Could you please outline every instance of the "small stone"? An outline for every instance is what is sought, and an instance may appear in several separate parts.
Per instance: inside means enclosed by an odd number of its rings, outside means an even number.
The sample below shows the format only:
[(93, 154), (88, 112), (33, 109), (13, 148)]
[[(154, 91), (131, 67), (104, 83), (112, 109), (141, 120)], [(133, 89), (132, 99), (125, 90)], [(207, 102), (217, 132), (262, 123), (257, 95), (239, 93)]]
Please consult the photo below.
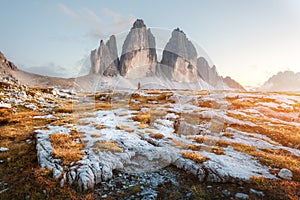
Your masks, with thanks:
[(212, 189), (213, 187), (209, 185), (208, 187), (207, 185), (207, 189)]
[(279, 177), (286, 180), (292, 180), (293, 173), (288, 169), (284, 168), (283, 169), (282, 168), (278, 174)]
[(5, 103), (0, 103), (0, 108), (11, 108), (11, 104)]
[(265, 194), (261, 191), (258, 191), (254, 189), (251, 188), (249, 191), (250, 194), (254, 194), (260, 197), (263, 197), (264, 195)]
[(107, 198), (108, 196), (109, 195), (105, 194), (100, 197), (102, 198)]
[(8, 148), (2, 147), (0, 148), (0, 152), (4, 152), (10, 150)]
[(242, 193), (236, 193), (235, 196), (236, 199), (243, 199), (244, 200), (249, 199), (249, 195)]
[(227, 197), (231, 195), (231, 192), (225, 189), (226, 190), (222, 190), (222, 193)]

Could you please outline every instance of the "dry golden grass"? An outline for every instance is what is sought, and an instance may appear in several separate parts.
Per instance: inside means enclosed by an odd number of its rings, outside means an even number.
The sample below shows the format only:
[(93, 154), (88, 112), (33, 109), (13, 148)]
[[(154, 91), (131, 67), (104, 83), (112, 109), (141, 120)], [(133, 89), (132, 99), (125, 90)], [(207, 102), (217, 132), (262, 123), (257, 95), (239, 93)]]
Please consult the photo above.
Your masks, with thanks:
[(290, 153), (283, 150), (277, 150), (267, 149), (257, 150), (254, 146), (250, 146), (245, 144), (233, 142), (229, 142), (224, 140), (208, 138), (204, 136), (197, 136), (194, 140), (199, 143), (209, 145), (214, 145), (207, 147), (198, 145), (192, 146), (191, 144), (188, 148), (192, 150), (202, 150), (209, 151), (213, 152), (217, 154), (222, 154), (225, 152), (219, 147), (233, 146), (234, 150), (242, 152), (253, 156), (261, 162), (262, 164), (276, 168), (287, 168), (293, 171), (294, 175), (293, 179), (299, 181), (300, 179), (300, 160), (298, 156), (295, 156)]
[(277, 126), (273, 126), (265, 125), (257, 126), (253, 127), (245, 124), (245, 125), (230, 124), (229, 126), (232, 128), (245, 132), (252, 133), (257, 133), (268, 136), (270, 138), (276, 142), (286, 146), (290, 146), (295, 148), (300, 149), (300, 127), (292, 126), (293, 125)]
[(173, 139), (172, 140), (170, 144), (175, 147), (179, 149), (188, 149), (188, 146), (190, 146), (186, 143)]
[(84, 147), (84, 145), (80, 142), (80, 138), (79, 134), (75, 131), (71, 132), (73, 133), (67, 134), (63, 134), (59, 133), (51, 134), (49, 139), (53, 148), (53, 153), (54, 157), (61, 159), (64, 165), (68, 165), (72, 162), (74, 162), (78, 161), (82, 158), (83, 154), (81, 151)]
[(104, 152), (109, 152), (107, 151), (114, 152), (123, 152), (123, 149), (118, 146), (114, 141), (110, 140), (99, 140), (101, 141), (96, 141), (93, 146), (94, 147), (92, 147), (95, 152), (101, 151)]
[(201, 151), (199, 150), (209, 152), (219, 155), (224, 155), (224, 150), (217, 146), (210, 146), (200, 145), (190, 144), (189, 146), (188, 144), (188, 149), (195, 151)]
[(229, 132), (226, 132), (222, 134), (222, 136), (230, 138), (233, 138), (234, 136), (235, 135)]
[(164, 138), (164, 135), (160, 133), (153, 133), (149, 134), (150, 137), (156, 139), (160, 139)]
[(134, 129), (128, 126), (123, 126), (117, 125), (116, 128), (118, 130), (123, 130), (130, 133), (134, 132)]
[(290, 169), (293, 173), (293, 180), (298, 181), (300, 181), (300, 159), (299, 157), (284, 155), (277, 154), (264, 152), (260, 151), (252, 151), (254, 152), (250, 152), (249, 154), (256, 157), (261, 163), (274, 168), (285, 168)]
[(181, 155), (182, 153), (182, 157), (188, 159), (192, 160), (197, 163), (202, 163), (208, 160), (208, 158), (200, 154), (193, 152), (182, 152)]
[(140, 102), (142, 104), (154, 102), (154, 101), (160, 104), (169, 103), (175, 103), (174, 100), (169, 99), (169, 97), (173, 95), (173, 92), (167, 91), (161, 91), (158, 93), (154, 91), (145, 90), (144, 92), (150, 94), (147, 96), (143, 96), (139, 94), (135, 93), (131, 95), (130, 99), (133, 99)]
[(58, 106), (53, 109), (54, 112), (61, 113), (67, 113), (82, 112), (89, 111), (106, 110), (111, 110), (112, 106), (110, 102), (98, 102), (100, 103), (85, 104), (71, 103), (62, 105)]
[[(66, 199), (81, 200), (85, 199), (89, 200), (93, 199), (93, 193), (83, 194), (76, 193), (68, 186), (61, 188), (58, 182), (52, 178), (52, 172), (48, 171), (40, 170), (37, 162), (36, 147), (34, 143), (27, 143), (26, 139), (32, 139), (34, 134), (33, 130), (51, 122), (53, 119), (34, 119), (30, 116), (41, 115), (41, 113), (33, 111), (29, 112), (24, 109), (23, 111), (17, 111), (17, 113), (11, 113), (11, 115), (6, 115), (8, 123), (0, 125), (0, 146), (9, 148), (9, 151), (3, 152), (0, 155), (0, 160), (5, 161), (0, 166), (0, 176), (2, 182), (8, 183), (9, 187), (9, 190), (0, 194), (0, 199), (24, 199), (26, 195), (30, 195), (30, 199), (34, 200), (43, 199)], [(46, 196), (43, 191), (46, 191)]]
[(95, 124), (97, 123), (93, 124), (93, 125), (96, 129), (100, 130), (105, 128), (105, 125), (99, 124)]
[(140, 129), (142, 129), (149, 128), (149, 124), (140, 123), (136, 126)]
[(150, 124), (151, 120), (151, 116), (149, 111), (140, 111), (138, 114), (138, 115), (132, 117), (132, 120), (137, 121), (141, 123), (148, 124)]
[(98, 133), (93, 133), (89, 135), (94, 138), (99, 138), (101, 135)]
[(200, 99), (198, 105), (200, 107), (209, 108), (213, 108), (218, 109), (222, 107), (222, 105), (215, 101), (210, 100), (206, 100), (204, 101)]
[(253, 185), (252, 187), (259, 190), (262, 190), (268, 193), (269, 199), (279, 199), (294, 200), (298, 200), (298, 199), (300, 195), (300, 189), (299, 191), (300, 186), (300, 182), (292, 181), (279, 180), (262, 178), (263, 177), (251, 177), (251, 182)]

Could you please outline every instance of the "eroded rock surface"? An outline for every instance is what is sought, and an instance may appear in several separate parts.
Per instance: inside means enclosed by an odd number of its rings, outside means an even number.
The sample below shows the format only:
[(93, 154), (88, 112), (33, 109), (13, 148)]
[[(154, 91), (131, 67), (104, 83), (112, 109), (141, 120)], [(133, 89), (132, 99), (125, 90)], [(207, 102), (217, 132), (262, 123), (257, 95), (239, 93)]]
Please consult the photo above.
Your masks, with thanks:
[(137, 19), (134, 24), (126, 38), (122, 48), (122, 52), (120, 60), (120, 74), (128, 78), (139, 78), (154, 75), (157, 62), (156, 48), (155, 43), (155, 39), (153, 35), (150, 30), (146, 26), (142, 20)]
[(157, 74), (160, 76), (166, 77), (172, 80), (180, 82), (198, 82), (200, 77), (196, 66), (197, 64), (197, 52), (194, 46), (191, 41), (189, 41), (184, 32), (178, 28), (172, 32), (172, 35), (165, 48), (164, 49), (162, 59), (160, 64), (157, 69)]
[(90, 56), (91, 64), (91, 72), (89, 73), (109, 76), (116, 76), (120, 73), (118, 71), (119, 61), (116, 42), (116, 38), (113, 34), (109, 39), (105, 45), (103, 40), (100, 41), (100, 45), (99, 48), (92, 51)]

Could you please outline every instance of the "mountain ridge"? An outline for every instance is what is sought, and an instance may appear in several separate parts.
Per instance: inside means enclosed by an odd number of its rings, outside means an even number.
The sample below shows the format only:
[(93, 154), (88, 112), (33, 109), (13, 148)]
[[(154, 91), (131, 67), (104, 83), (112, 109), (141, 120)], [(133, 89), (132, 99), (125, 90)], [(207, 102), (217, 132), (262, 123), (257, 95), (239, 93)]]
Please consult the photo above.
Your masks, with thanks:
[(281, 71), (271, 77), (260, 87), (256, 90), (265, 91), (295, 91), (299, 92), (300, 90), (300, 72), (286, 71)]

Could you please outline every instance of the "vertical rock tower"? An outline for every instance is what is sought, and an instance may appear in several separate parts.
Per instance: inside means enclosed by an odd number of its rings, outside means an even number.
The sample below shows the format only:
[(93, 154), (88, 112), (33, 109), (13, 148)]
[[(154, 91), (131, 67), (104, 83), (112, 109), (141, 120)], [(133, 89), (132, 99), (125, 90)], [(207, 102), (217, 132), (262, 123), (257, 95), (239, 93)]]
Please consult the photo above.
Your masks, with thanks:
[(141, 19), (137, 19), (134, 23), (129, 33), (126, 38), (122, 48), (122, 54), (120, 60), (120, 74), (127, 78), (139, 78), (148, 76), (152, 76), (155, 72), (156, 67), (157, 63), (157, 57), (155, 43), (155, 39), (153, 35)]
[(105, 45), (102, 39), (100, 42), (100, 45), (98, 49), (93, 50), (90, 57), (91, 63), (91, 69), (90, 73), (92, 74), (96, 74), (108, 76), (115, 76), (119, 74), (118, 70), (119, 62), (118, 54), (117, 50), (116, 39), (114, 35), (112, 35), (106, 43)]
[(197, 71), (197, 52), (194, 46), (191, 41), (189, 41), (184, 32), (177, 28), (172, 33), (172, 35), (165, 48), (163, 54), (160, 66), (158, 68), (158, 75), (163, 75), (170, 79), (174, 81), (183, 82), (194, 82), (198, 81), (200, 77)]

